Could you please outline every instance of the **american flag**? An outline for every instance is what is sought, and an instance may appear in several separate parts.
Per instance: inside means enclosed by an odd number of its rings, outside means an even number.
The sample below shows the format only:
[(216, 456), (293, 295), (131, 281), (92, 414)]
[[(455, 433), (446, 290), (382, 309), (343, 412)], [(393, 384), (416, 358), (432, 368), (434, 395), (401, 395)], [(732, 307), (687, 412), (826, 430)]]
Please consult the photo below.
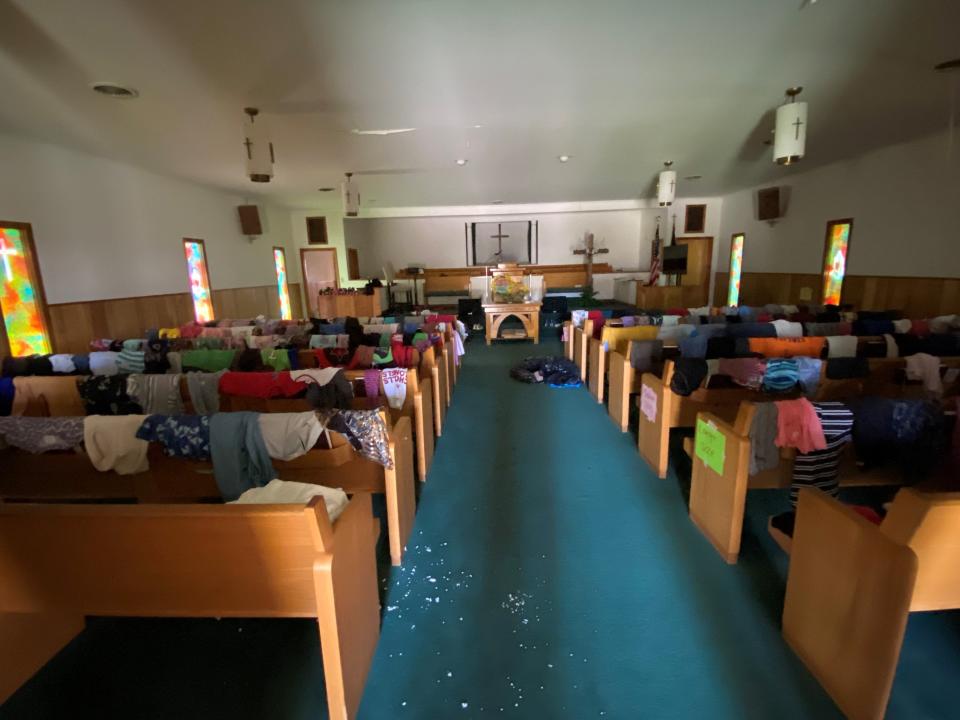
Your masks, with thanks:
[(652, 244), (651, 255), (651, 264), (647, 286), (655, 286), (661, 274), (662, 255), (661, 250), (661, 241), (659, 233), (659, 221), (656, 226), (655, 237)]

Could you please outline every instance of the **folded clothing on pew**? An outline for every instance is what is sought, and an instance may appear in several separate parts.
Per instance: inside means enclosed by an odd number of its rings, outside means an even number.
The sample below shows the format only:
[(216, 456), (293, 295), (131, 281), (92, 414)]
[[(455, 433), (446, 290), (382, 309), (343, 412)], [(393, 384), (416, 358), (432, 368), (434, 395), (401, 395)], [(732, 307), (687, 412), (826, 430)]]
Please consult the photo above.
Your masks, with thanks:
[(319, 485), (274, 479), (264, 486), (252, 488), (245, 491), (235, 500), (229, 504), (307, 504), (315, 497), (319, 496), (323, 497), (328, 516), (331, 522), (335, 521), (347, 506), (349, 500), (345, 492), (339, 488), (331, 488)]
[(0, 442), (35, 454), (59, 450), (68, 450), (82, 445), (84, 434), (84, 417), (0, 417)]

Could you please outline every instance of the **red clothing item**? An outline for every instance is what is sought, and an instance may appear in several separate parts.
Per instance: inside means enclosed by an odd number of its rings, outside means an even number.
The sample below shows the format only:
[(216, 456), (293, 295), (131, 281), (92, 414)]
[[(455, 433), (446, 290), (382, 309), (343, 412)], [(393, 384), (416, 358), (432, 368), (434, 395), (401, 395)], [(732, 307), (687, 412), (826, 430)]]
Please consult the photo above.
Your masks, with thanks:
[(674, 315), (684, 317), (689, 316), (689, 310), (685, 308), (672, 308), (667, 310), (662, 314), (667, 315)]
[(910, 334), (921, 336), (925, 336), (930, 334), (929, 322), (926, 320), (913, 320), (911, 325)]
[(430, 323), (455, 323), (456, 319), (455, 315), (444, 314), (446, 315), (431, 315), (427, 316), (425, 322)]
[(793, 400), (777, 401), (778, 419), (778, 433), (774, 443), (779, 447), (792, 447), (803, 453), (826, 449), (826, 442), (821, 423), (814, 407), (806, 397)]
[(306, 391), (308, 384), (292, 380), (289, 370), (279, 372), (227, 372), (221, 377), (219, 385), (220, 392), (225, 395), (262, 398), (285, 397), (293, 397)]
[(588, 311), (588, 319), (593, 321), (593, 338), (599, 340), (601, 336), (601, 332), (606, 320), (606, 319), (601, 311), (593, 310)]

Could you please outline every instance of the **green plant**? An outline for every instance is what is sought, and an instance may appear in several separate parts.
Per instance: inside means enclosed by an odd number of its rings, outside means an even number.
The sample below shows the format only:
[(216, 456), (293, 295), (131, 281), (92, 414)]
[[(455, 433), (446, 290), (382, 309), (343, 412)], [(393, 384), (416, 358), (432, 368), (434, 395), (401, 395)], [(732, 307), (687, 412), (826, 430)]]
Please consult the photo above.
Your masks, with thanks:
[(583, 307), (595, 307), (601, 304), (596, 299), (596, 292), (593, 287), (588, 286), (583, 289), (581, 295), (581, 300)]

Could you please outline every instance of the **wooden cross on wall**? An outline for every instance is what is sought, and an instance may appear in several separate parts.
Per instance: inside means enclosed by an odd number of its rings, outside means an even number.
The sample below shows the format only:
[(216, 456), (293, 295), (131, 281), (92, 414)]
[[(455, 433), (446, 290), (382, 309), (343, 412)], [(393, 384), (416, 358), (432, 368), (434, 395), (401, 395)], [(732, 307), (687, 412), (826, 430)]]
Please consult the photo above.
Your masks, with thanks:
[(502, 240), (510, 237), (510, 234), (502, 234), (502, 227), (499, 223), (497, 229), (497, 234), (491, 235), (491, 239), (498, 239), (498, 251), (494, 254), (498, 259), (502, 254)]
[(610, 251), (606, 248), (595, 248), (593, 233), (586, 233), (584, 239), (584, 248), (579, 248), (572, 251), (576, 255), (583, 255), (586, 257), (587, 271), (587, 281), (586, 285), (589, 289), (593, 289), (593, 261), (595, 255), (607, 254)]

